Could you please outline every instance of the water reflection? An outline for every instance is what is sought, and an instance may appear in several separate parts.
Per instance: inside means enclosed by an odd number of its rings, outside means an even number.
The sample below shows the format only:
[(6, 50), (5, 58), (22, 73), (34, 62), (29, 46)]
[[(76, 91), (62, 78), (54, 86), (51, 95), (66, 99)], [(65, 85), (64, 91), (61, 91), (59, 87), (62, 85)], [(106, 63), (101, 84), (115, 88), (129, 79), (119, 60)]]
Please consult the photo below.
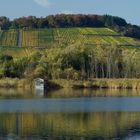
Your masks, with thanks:
[(139, 90), (135, 90), (121, 89), (122, 90), (116, 89), (97, 89), (99, 90), (91, 89), (73, 89), (65, 88), (63, 89), (58, 90), (47, 92), (49, 93), (44, 94), (45, 97), (54, 98), (63, 98), (78, 97), (109, 97), (107, 96), (112, 97), (117, 97), (115, 96), (121, 97), (136, 96), (140, 96), (140, 92)]
[(42, 91), (36, 91), (33, 89), (13, 89), (0, 88), (0, 98), (71, 98), (88, 97), (114, 97), (118, 96), (118, 97), (135, 96), (140, 96), (140, 91), (138, 90), (127, 90), (129, 89), (123, 90), (115, 90), (101, 89), (97, 90), (89, 89), (77, 89), (65, 88), (57, 90), (49, 91), (43, 93)]
[(115, 113), (1, 113), (0, 116), (0, 138), (4, 138), (8, 137), (16, 139), (39, 139), (60, 140), (58, 139), (65, 140), (70, 140), (68, 139), (77, 140), (89, 140), (93, 139), (98, 140), (112, 140), (116, 139), (127, 140), (131, 139), (132, 140), (135, 138), (139, 138), (140, 136), (140, 113), (121, 113), (117, 112)]
[[(55, 91), (51, 91), (40, 95), (36, 95), (34, 91), (31, 90), (0, 89), (0, 97), (2, 98), (0, 101), (0, 139), (5, 140), (42, 140), (101, 140), (140, 140), (140, 113), (135, 111), (140, 111), (140, 97), (129, 97), (132, 96), (139, 96), (140, 92), (137, 90), (91, 90), (83, 89), (85, 90), (62, 89)], [(110, 95), (112, 97), (105, 98)], [(130, 96), (128, 97), (122, 97), (124, 96)]]
[(1, 99), (6, 98), (10, 99), (13, 98), (31, 98), (35, 96), (34, 91), (33, 89), (22, 89), (18, 88), (20, 89), (10, 88), (0, 88), (0, 97)]

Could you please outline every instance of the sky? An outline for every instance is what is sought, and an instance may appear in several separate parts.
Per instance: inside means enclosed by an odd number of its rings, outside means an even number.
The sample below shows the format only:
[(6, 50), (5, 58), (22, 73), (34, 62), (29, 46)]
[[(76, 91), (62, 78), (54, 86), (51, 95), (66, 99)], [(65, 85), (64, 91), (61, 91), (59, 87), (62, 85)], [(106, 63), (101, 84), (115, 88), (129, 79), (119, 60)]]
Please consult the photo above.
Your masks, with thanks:
[(85, 14), (97, 14), (102, 15), (107, 14), (115, 16), (117, 16), (127, 19), (125, 20), (129, 23), (140, 25), (140, 0), (0, 0), (0, 16), (6, 16), (12, 19), (24, 16), (28, 16), (33, 15), (33, 16), (42, 17), (53, 14), (58, 14), (62, 13), (69, 14), (80, 14), (78, 13)]

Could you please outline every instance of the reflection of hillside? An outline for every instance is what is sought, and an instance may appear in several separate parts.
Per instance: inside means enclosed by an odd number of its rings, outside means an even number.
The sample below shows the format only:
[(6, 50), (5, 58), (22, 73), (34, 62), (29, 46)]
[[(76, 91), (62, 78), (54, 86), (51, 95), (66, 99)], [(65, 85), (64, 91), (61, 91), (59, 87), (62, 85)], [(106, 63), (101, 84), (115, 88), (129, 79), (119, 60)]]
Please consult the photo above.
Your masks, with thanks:
[(63, 140), (67, 137), (72, 137), (70, 138), (76, 139), (81, 137), (90, 139), (97, 138), (101, 140), (103, 139), (107, 140), (116, 137), (124, 137), (129, 135), (127, 134), (132, 132), (130, 131), (135, 128), (135, 129), (140, 130), (140, 113), (40, 113), (42, 114), (36, 113), (12, 113), (10, 114), (6, 113), (2, 113), (4, 114), (0, 114), (0, 137), (5, 136), (9, 134), (14, 134), (19, 136), (28, 137), (32, 137), (36, 136), (43, 137), (50, 137), (50, 139), (55, 139), (59, 137), (64, 137)]

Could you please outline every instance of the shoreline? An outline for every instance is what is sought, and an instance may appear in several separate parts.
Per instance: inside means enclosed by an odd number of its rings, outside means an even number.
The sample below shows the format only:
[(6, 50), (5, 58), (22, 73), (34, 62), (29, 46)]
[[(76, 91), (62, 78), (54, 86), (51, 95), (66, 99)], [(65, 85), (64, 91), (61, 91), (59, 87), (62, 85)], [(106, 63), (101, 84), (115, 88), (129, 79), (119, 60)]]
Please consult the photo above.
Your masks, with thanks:
[[(140, 89), (140, 79), (101, 79), (85, 80), (81, 81), (77, 80), (70, 80), (62, 79), (59, 79), (55, 80), (49, 80), (47, 84), (48, 85), (48, 89), (51, 90), (56, 89), (56, 90), (60, 88), (65, 88), (82, 89), (116, 89)], [(9, 78), (2, 78), (4, 79), (0, 79), (0, 88), (18, 88), (29, 89), (34, 88), (34, 80), (29, 79), (25, 79)]]
[(34, 87), (33, 81), (29, 79), (25, 79), (11, 78), (3, 78), (1, 79), (0, 80), (0, 88), (18, 88), (16, 89), (21, 88), (26, 89), (30, 89)]
[(52, 80), (52, 84), (53, 83), (60, 85), (60, 87), (65, 88), (82, 89), (82, 88), (85, 89), (89, 89), (87, 88), (92, 89), (140, 89), (140, 79), (95, 79), (88, 81), (89, 80), (81, 81), (67, 80), (63, 80), (61, 79), (59, 80)]

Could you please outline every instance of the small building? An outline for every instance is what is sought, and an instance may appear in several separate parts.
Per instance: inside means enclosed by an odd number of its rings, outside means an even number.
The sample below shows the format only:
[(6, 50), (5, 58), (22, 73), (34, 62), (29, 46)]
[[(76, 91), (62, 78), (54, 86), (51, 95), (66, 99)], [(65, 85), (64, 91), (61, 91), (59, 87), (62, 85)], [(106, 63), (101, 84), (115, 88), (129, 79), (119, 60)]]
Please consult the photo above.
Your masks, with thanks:
[(35, 89), (44, 90), (44, 89), (45, 85), (44, 87), (45, 82), (44, 84), (44, 79), (38, 78), (37, 78), (33, 81), (35, 81)]
[(44, 94), (46, 87), (46, 83), (44, 79), (40, 78), (36, 78), (34, 81), (35, 85), (35, 94), (38, 96), (44, 96)]

